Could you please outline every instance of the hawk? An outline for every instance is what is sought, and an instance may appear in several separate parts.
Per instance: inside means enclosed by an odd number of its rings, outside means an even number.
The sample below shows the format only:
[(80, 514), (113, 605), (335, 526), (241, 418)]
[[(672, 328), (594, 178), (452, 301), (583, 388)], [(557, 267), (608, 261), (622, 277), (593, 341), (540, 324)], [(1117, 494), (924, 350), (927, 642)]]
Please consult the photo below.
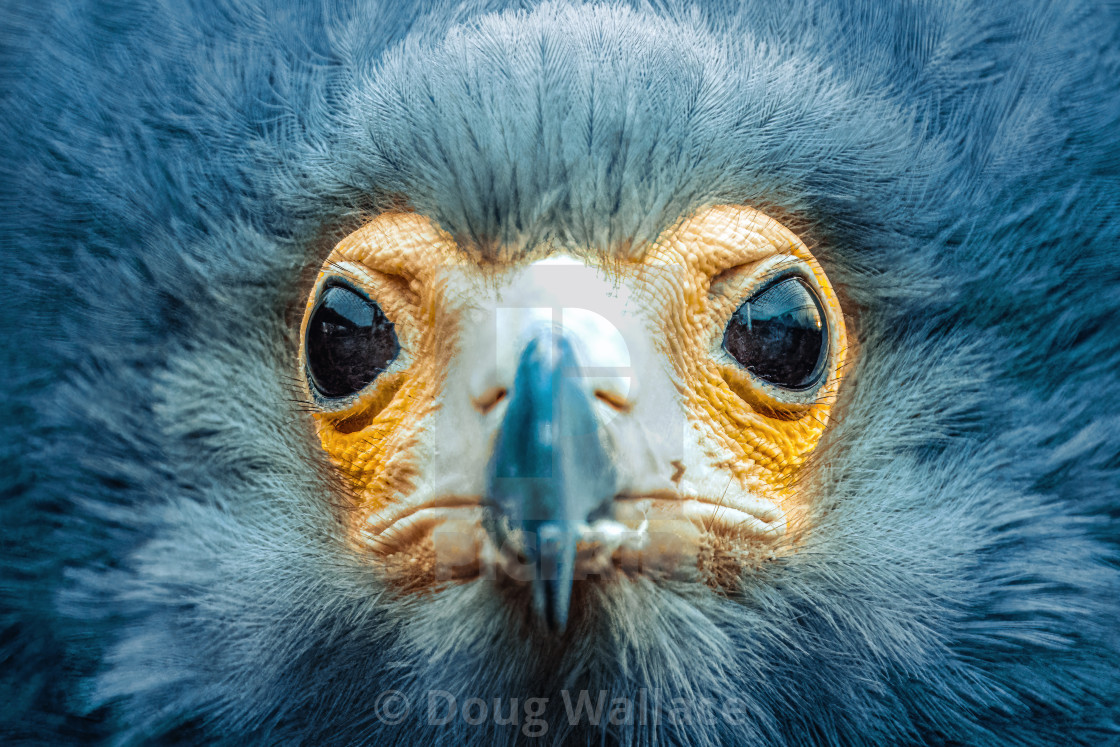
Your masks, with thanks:
[(1120, 29), (1113, 7), (791, 1), (774, 4), (485, 2), (404, 7), (382, 2), (15, 5), (6, 9), (2, 48), (4, 365), (2, 646), (6, 742), (445, 744), (1101, 744), (1118, 738), (1120, 337), (1118, 168)]

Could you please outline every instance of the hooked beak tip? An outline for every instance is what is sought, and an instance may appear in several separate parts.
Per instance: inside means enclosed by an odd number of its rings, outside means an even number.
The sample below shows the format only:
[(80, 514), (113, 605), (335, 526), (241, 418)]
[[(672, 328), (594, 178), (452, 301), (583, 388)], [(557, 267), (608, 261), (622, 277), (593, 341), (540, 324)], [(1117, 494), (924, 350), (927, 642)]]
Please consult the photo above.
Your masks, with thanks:
[(552, 632), (563, 632), (568, 622), (576, 556), (577, 533), (557, 523), (547, 523), (538, 529), (538, 555), (535, 567), (537, 574), (532, 581), (534, 609)]

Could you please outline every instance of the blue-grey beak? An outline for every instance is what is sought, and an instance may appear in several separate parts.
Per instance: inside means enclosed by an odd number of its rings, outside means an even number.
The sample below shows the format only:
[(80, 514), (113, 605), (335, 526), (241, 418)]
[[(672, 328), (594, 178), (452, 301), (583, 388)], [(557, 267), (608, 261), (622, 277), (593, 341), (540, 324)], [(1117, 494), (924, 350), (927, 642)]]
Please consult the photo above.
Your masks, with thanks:
[(594, 409), (594, 394), (586, 391), (571, 342), (557, 329), (544, 329), (529, 341), (521, 355), (507, 405), (489, 464), (486, 529), (499, 547), (518, 553), (533, 573), (531, 580), (534, 609), (553, 630), (562, 630), (567, 624), (579, 537), (589, 522), (609, 515), (616, 490), (616, 475), (608, 444)]

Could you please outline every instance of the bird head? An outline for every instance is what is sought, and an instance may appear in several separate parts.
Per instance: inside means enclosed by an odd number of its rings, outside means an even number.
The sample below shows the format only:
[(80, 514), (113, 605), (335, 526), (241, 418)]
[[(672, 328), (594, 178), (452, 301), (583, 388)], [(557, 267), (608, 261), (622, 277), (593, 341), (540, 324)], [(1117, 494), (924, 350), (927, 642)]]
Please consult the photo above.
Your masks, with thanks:
[(483, 582), (530, 587), (531, 608), (551, 628), (566, 625), (574, 583), (623, 583), (631, 576), (698, 578), (717, 587), (738, 576), (744, 567), (797, 549), (796, 536), (805, 530), (806, 499), (798, 487), (799, 474), (825, 430), (847, 352), (843, 314), (829, 280), (804, 243), (777, 220), (747, 206), (717, 205), (686, 217), (625, 258), (564, 246), (540, 246), (506, 262), (485, 261), (419, 213), (394, 211), (381, 214), (341, 241), (324, 263), (306, 304), (299, 355), (301, 378), (319, 437), (345, 488), (351, 538), (395, 585), (414, 591), (445, 583)]
[[(511, 744), (543, 736), (554, 744), (1101, 744), (1116, 734), (1120, 518), (1117, 168), (1117, 24), (1100, 2), (960, 3), (465, 0), (456, 3), (196, 1), (187, 3), (13, 3), (0, 36), (0, 167), (5, 409), (0, 440), (4, 577), (0, 587), (1, 733), (9, 743)], [(588, 694), (594, 715), (567, 708)]]

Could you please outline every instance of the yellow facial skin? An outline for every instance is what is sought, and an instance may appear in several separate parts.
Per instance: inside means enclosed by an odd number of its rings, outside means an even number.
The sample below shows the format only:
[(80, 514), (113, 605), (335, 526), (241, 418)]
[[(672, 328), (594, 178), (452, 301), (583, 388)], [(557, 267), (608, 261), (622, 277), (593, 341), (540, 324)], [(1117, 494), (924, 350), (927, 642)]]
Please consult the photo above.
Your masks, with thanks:
[[(711, 209), (671, 229), (645, 258), (647, 264), (659, 258), (684, 266), (685, 272), (666, 277), (665, 292), (674, 294), (672, 315), (666, 319), (665, 339), (670, 342), (669, 355), (686, 387), (689, 410), (695, 413), (697, 426), (710, 432), (729, 453), (717, 463), (745, 486), (753, 487), (779, 503), (791, 524), (799, 522), (806, 507), (794, 491), (794, 479), (823, 434), (840, 383), (847, 347), (843, 315), (837, 297), (822, 269), (800, 239), (777, 221), (753, 209), (720, 206)], [(727, 321), (757, 286), (758, 273), (790, 266), (790, 258), (800, 259), (812, 273), (828, 320), (832, 358), (828, 378), (808, 403), (784, 401), (775, 389), (755, 380), (718, 350)]]
[[(439, 291), (446, 268), (458, 260), (455, 248), (428, 220), (410, 213), (386, 213), (340, 243), (327, 259), (316, 283), (317, 291), (326, 277), (343, 277), (369, 293), (393, 323), (402, 349), (397, 361), (358, 397), (339, 409), (321, 409), (314, 414), (322, 445), (353, 490), (352, 500), (358, 509), (375, 510), (396, 496), (410, 491), (417, 464), (409, 457), (423, 417), (436, 404), (451, 351), (448, 331), (454, 328), (453, 314)], [(301, 363), (307, 326), (316, 297), (310, 296), (301, 329)]]
[[(669, 489), (634, 488), (635, 494), (706, 501), (706, 510), (730, 494), (728, 503), (758, 501), (780, 508), (779, 538), (802, 528), (807, 506), (796, 479), (824, 431), (841, 379), (847, 348), (843, 314), (827, 277), (805, 246), (792, 232), (771, 218), (747, 206), (715, 206), (683, 220), (666, 231), (637, 261), (580, 257), (596, 270), (609, 294), (621, 294), (619, 318), (632, 335), (648, 335), (655, 358), (635, 358), (636, 377), (654, 383), (637, 391), (655, 391), (660, 380), (673, 395), (657, 408), (678, 408), (686, 426), (679, 454), (655, 453), (651, 468)], [(493, 437), (490, 409), (501, 407), (502, 388), (476, 388), (467, 407), (458, 378), (472, 375), (463, 362), (478, 352), (472, 325), (489, 324), (494, 309), (517, 298), (532, 263), (560, 252), (544, 250), (513, 267), (479, 263), (422, 215), (396, 212), (382, 214), (338, 244), (324, 265), (304, 316), (301, 341), (322, 285), (330, 277), (344, 277), (376, 301), (394, 325), (402, 350), (396, 361), (367, 388), (345, 402), (313, 400), (315, 421), (322, 446), (351, 489), (355, 538), (368, 537), (370, 525), (383, 530), (409, 514), (450, 515), (480, 501), (480, 477)], [(723, 332), (736, 309), (778, 271), (797, 270), (818, 290), (829, 332), (829, 370), (821, 388), (805, 394), (789, 393), (755, 379), (722, 350)], [(433, 541), (430, 523), (390, 546), (368, 543), (375, 554), (403, 554), (413, 564)], [(626, 426), (642, 428), (643, 406), (597, 391), (605, 410), (631, 420)], [(455, 431), (469, 430), (477, 417), (478, 433), (434, 433), (460, 405), (467, 415), (453, 419)], [(431, 487), (434, 481), (454, 488)]]

